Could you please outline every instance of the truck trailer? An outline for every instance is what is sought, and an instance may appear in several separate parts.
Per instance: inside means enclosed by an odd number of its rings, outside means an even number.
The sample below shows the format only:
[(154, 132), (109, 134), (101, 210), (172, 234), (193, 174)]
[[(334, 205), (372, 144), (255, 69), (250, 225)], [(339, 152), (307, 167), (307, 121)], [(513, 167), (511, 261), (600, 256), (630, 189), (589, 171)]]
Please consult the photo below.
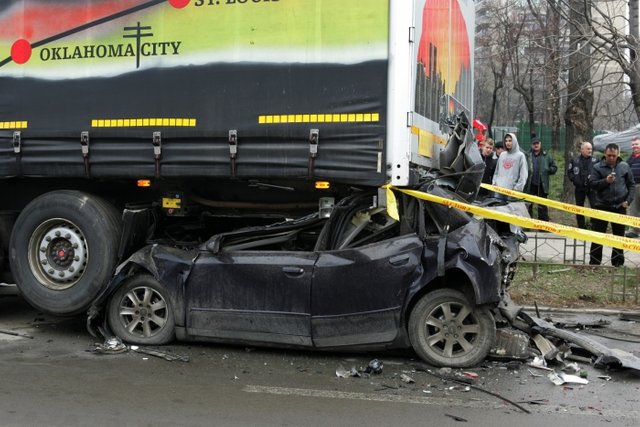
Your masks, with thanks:
[[(478, 189), (478, 174), (456, 176), (456, 172), (480, 166), (461, 135), (456, 146), (446, 143), (462, 117), (472, 117), (474, 5), (470, 0), (9, 0), (0, 2), (0, 184), (6, 197), (0, 215), (2, 281), (16, 284), (28, 303), (53, 315), (84, 312), (110, 280), (118, 263), (150, 241), (168, 242), (177, 247), (198, 244), (212, 234), (306, 214), (311, 209), (331, 210), (332, 202), (354, 192), (383, 186), (416, 187), (433, 171), (449, 171), (457, 194), (471, 201)], [(463, 150), (468, 156), (456, 165)]]

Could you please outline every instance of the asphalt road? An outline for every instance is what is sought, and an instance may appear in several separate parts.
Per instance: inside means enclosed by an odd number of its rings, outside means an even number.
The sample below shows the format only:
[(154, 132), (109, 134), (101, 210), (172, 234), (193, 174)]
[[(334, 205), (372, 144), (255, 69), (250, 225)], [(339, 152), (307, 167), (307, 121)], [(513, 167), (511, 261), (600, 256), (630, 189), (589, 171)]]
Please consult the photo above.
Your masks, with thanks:
[[(604, 372), (584, 364), (590, 382), (586, 385), (555, 386), (540, 372), (523, 365), (511, 366), (503, 362), (486, 362), (483, 366), (469, 370), (479, 375), (472, 389), (425, 372), (425, 368), (438, 375), (440, 371), (422, 364), (411, 354), (341, 354), (212, 345), (177, 344), (155, 349), (189, 358), (189, 362), (173, 361), (132, 351), (116, 354), (95, 354), (96, 340), (85, 331), (84, 317), (57, 318), (42, 314), (29, 307), (12, 289), (0, 288), (0, 426), (68, 426), (72, 425), (201, 426), (281, 426), (462, 425), (493, 425), (632, 426), (640, 425), (640, 379), (627, 372)], [(640, 344), (618, 339), (640, 340), (640, 325), (613, 319), (614, 323), (606, 332), (617, 340), (598, 338), (640, 356)], [(366, 366), (374, 357), (384, 362), (382, 374), (355, 378), (337, 378), (336, 369)], [(579, 319), (584, 322), (601, 315), (564, 315), (564, 321)], [(520, 404), (529, 414), (495, 396), (477, 390), (487, 390)], [(416, 383), (403, 383), (401, 374), (409, 375)], [(597, 377), (607, 374), (610, 380)]]

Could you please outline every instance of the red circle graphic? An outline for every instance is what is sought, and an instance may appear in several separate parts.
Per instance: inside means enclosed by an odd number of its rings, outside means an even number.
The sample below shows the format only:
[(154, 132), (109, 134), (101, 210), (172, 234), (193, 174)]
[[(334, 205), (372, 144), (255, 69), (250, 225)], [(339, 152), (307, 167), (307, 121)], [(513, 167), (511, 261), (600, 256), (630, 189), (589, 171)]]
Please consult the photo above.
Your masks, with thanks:
[(23, 64), (27, 62), (30, 58), (32, 53), (32, 49), (31, 45), (28, 41), (23, 39), (18, 39), (20, 40), (15, 41), (11, 48), (11, 56), (14, 62), (18, 64)]
[(185, 7), (189, 4), (190, 0), (169, 0), (169, 3), (175, 8), (180, 9)]

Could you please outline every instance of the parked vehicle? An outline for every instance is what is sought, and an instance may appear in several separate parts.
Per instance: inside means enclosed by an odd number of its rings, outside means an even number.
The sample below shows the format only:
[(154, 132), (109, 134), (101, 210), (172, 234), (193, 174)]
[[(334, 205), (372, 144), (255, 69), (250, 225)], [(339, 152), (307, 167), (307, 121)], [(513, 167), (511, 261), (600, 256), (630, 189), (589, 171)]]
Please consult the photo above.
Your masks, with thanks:
[[(401, 198), (402, 221), (391, 220), (386, 210), (373, 206), (378, 193), (362, 192), (338, 202), (329, 218), (320, 218), (317, 212), (302, 218), (261, 227), (253, 227), (215, 235), (197, 248), (183, 249), (161, 244), (150, 245), (138, 251), (122, 266), (107, 292), (92, 311), (93, 324), (105, 317), (106, 328), (130, 344), (164, 344), (177, 339), (322, 349), (360, 349), (413, 348), (422, 359), (434, 365), (461, 367), (473, 366), (485, 359), (495, 339), (496, 325), (490, 309), (498, 304), (511, 278), (509, 274), (515, 260), (498, 234), (484, 222), (459, 211), (405, 197)], [(460, 199), (454, 192), (433, 186), (429, 191), (443, 197)]]
[[(440, 174), (441, 182), (467, 201), (475, 198), (480, 157), (466, 146), (467, 117), (472, 117), (474, 5), (471, 0), (455, 0), (444, 5), (430, 0), (367, 0), (365, 8), (359, 0), (252, 1), (152, 0), (7, 0), (0, 3), (0, 186), (9, 195), (0, 212), (0, 263), (4, 281), (15, 281), (24, 298), (40, 310), (55, 314), (83, 313), (106, 287), (117, 265), (152, 241), (176, 247), (198, 247), (212, 235), (307, 215), (313, 209), (331, 210), (332, 202), (388, 184), (416, 187)], [(460, 132), (448, 146), (449, 133), (458, 125)]]

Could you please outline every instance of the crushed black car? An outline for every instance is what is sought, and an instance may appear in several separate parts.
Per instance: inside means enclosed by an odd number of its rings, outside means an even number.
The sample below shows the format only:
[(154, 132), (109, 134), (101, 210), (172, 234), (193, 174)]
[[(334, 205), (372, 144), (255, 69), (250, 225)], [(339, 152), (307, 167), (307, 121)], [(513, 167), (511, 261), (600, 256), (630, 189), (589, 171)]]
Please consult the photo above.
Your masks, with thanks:
[[(400, 222), (392, 219), (380, 204), (377, 192), (357, 192), (337, 203), (327, 218), (317, 213), (265, 226), (250, 227), (216, 235), (197, 247), (184, 249), (162, 244), (151, 244), (136, 252), (120, 265), (110, 285), (90, 310), (89, 324), (132, 344), (159, 345), (175, 340), (198, 341), (330, 350), (380, 350), (398, 348), (413, 348), (420, 358), (435, 366), (470, 367), (485, 359), (495, 339), (496, 327), (491, 309), (497, 307), (512, 277), (517, 256), (517, 245), (506, 241), (514, 236), (501, 236), (486, 222), (464, 212), (397, 193)], [(420, 189), (443, 197), (464, 200), (453, 190), (431, 183)]]

